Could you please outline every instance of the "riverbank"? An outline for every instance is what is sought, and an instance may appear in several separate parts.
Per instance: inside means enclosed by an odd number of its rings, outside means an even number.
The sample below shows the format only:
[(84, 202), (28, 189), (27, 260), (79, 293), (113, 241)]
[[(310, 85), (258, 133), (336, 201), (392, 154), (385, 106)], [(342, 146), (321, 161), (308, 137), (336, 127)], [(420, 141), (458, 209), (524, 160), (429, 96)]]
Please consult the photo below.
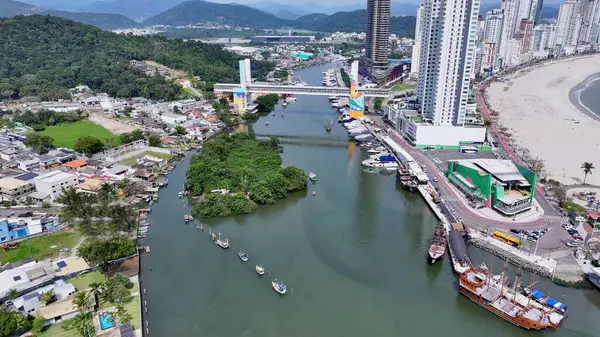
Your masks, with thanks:
[[(570, 98), (578, 100), (577, 91), (590, 75), (600, 72), (600, 54), (578, 58), (565, 59), (547, 63), (533, 69), (525, 69), (510, 76), (504, 77), (504, 81), (491, 83), (487, 91), (487, 101), (493, 110), (497, 111), (500, 123), (511, 135), (509, 142), (523, 149), (528, 149), (530, 158), (539, 158), (544, 164), (544, 169), (550, 177), (566, 184), (581, 182), (583, 175), (581, 168), (582, 162), (591, 162), (600, 163), (600, 154), (596, 150), (600, 142), (600, 122), (590, 111), (580, 110), (581, 106), (573, 103)], [(588, 175), (587, 183), (600, 184), (600, 176)]]

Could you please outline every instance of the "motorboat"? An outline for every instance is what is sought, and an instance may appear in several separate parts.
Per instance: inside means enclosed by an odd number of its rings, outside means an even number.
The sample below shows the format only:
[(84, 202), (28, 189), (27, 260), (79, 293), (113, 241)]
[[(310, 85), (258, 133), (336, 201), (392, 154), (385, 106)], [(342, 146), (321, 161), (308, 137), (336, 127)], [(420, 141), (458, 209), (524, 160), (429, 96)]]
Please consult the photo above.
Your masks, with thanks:
[(288, 104), (287, 102), (283, 102), (282, 105), (282, 107), (286, 108)]
[(290, 102), (296, 101), (298, 99), (295, 97), (290, 96), (286, 98), (285, 101), (289, 103)]
[(197, 229), (204, 230), (202, 225), (197, 226), (199, 225), (195, 226), (196, 228)]
[(275, 112), (274, 113), (273, 111), (272, 116), (275, 116)]
[(249, 257), (246, 251), (244, 249), (243, 251), (241, 250), (238, 254), (239, 258), (244, 262), (247, 262), (249, 259)]
[(316, 181), (317, 179), (317, 175), (315, 173), (311, 172), (309, 174), (309, 179), (312, 181)]
[(185, 216), (184, 214), (184, 221), (186, 224), (189, 223), (190, 219), (190, 216), (186, 214)]
[(258, 274), (260, 275), (264, 275), (265, 273), (265, 271), (261, 264), (257, 265), (256, 265), (255, 269)]
[(265, 125), (266, 123), (266, 126), (270, 125), (270, 122), (266, 121)]
[(374, 159), (369, 159), (362, 162), (362, 165), (366, 167), (377, 168), (379, 168), (389, 170), (396, 170), (399, 166), (397, 162), (382, 162), (378, 160)]
[(372, 135), (370, 134), (362, 134), (355, 137), (354, 138), (356, 141), (361, 142), (371, 142), (377, 139)]
[(272, 282), (272, 286), (275, 291), (280, 294), (283, 295), (287, 293), (287, 289), (284, 283), (282, 282), (280, 282), (276, 279), (275, 278)]
[(219, 245), (221, 248), (225, 249), (229, 248), (229, 243), (228, 239), (222, 240), (220, 234), (216, 237), (215, 242), (215, 244)]
[(332, 128), (332, 125), (329, 121), (325, 126), (325, 128), (327, 132), (331, 132)]

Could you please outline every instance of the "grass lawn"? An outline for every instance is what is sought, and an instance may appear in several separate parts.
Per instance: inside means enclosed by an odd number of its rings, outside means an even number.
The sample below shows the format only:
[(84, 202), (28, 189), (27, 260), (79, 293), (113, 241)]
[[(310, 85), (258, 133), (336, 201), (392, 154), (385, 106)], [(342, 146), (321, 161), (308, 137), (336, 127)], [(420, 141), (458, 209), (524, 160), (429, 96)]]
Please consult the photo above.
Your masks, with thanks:
[[(56, 233), (37, 237), (25, 240), (19, 243), (17, 248), (6, 251), (0, 251), (0, 262), (3, 264), (9, 262), (15, 262), (31, 255), (34, 259), (38, 260), (47, 257), (58, 254), (61, 248), (72, 248), (79, 242), (81, 237), (79, 233), (75, 231), (61, 231)], [(57, 247), (50, 248), (55, 245)]]
[(101, 272), (96, 270), (76, 277), (68, 280), (68, 282), (73, 284), (78, 291), (81, 291), (89, 288), (89, 284), (94, 283), (102, 283), (106, 281), (105, 276)]
[(398, 82), (400, 83), (396, 83), (392, 88), (392, 91), (401, 91), (415, 89), (417, 85), (415, 84), (417, 83), (406, 83)]
[[(132, 323), (134, 330), (142, 327), (140, 319), (140, 302), (141, 298), (138, 294), (138, 296), (133, 296), (132, 301), (128, 303), (123, 306), (126, 311), (132, 316), (132, 320), (130, 322)], [(117, 306), (113, 303), (107, 302), (103, 302), (100, 306), (99, 310)], [(134, 286), (130, 291), (132, 294), (138, 292), (139, 292), (139, 284), (134, 282)]]
[(67, 330), (63, 329), (63, 326), (67, 326), (72, 323), (72, 319), (69, 319), (56, 324), (53, 324), (49, 326), (42, 332), (36, 335), (38, 337), (78, 337), (80, 336), (76, 328), (74, 328)]
[(60, 147), (65, 147), (73, 149), (76, 142), (79, 138), (86, 136), (92, 136), (104, 140), (113, 137), (112, 133), (106, 129), (89, 121), (81, 121), (73, 123), (66, 123), (48, 127), (44, 130), (37, 133), (44, 135), (48, 135), (54, 139), (53, 145)]
[(119, 162), (123, 165), (129, 166), (133, 166), (137, 164), (137, 158), (140, 158), (146, 155), (148, 155), (168, 160), (174, 156), (172, 154), (168, 154), (149, 151), (144, 152), (144, 153), (125, 159)]

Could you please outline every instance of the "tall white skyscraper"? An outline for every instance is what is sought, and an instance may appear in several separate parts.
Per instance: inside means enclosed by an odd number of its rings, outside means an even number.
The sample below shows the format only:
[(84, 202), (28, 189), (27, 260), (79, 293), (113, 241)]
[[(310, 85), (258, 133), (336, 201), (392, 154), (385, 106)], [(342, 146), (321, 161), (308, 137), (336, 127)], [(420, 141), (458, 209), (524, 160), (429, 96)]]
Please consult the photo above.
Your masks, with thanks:
[(564, 47), (576, 46), (578, 41), (582, 23), (582, 19), (581, 12), (582, 4), (581, 0), (567, 0), (560, 6), (559, 15), (557, 20), (556, 29), (555, 44)]
[(423, 6), (420, 6), (417, 10), (416, 18), (415, 35), (414, 43), (412, 52), (411, 63), (411, 74), (416, 75), (418, 74), (419, 70), (420, 46), (421, 46), (421, 17), (422, 19)]
[(418, 96), (421, 103), (421, 111), (424, 117), (429, 120), (436, 126), (460, 126), (464, 125), (469, 92), (469, 84), (475, 61), (475, 55), (479, 6), (479, 0), (466, 1), (462, 0), (424, 0), (421, 24), (421, 55), (419, 63)]
[(529, 20), (535, 21), (534, 22), (535, 25), (539, 24), (541, 12), (543, 4), (543, 0), (531, 0), (531, 7), (529, 16)]
[(502, 0), (503, 22), (498, 54), (503, 68), (509, 63), (508, 61), (512, 59), (511, 52), (515, 48), (509, 48), (512, 38), (513, 40), (518, 26), (517, 24), (519, 13), (519, 0)]
[(496, 9), (487, 12), (485, 19), (485, 24), (484, 37), (483, 41), (486, 43), (493, 43), (497, 44), (500, 42), (504, 17), (503, 13), (501, 9)]
[(534, 52), (541, 52), (547, 49), (550, 49), (554, 47), (554, 43), (555, 25), (545, 24), (540, 24), (542, 25), (537, 25), (533, 28), (533, 32), (531, 41), (530, 50)]
[(600, 23), (600, 0), (582, 0), (581, 11), (582, 20), (580, 33), (579, 40), (583, 42), (595, 44), (598, 36), (599, 27)]

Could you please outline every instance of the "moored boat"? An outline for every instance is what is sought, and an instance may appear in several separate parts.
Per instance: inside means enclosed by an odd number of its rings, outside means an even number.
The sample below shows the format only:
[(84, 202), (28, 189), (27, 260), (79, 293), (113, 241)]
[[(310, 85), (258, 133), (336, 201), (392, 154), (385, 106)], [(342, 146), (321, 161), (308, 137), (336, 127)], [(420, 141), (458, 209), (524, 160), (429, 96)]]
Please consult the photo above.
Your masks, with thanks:
[(315, 173), (311, 172), (309, 174), (309, 179), (312, 181), (316, 181), (317, 179), (317, 175)]
[(499, 278), (493, 277), (485, 270), (478, 268), (469, 267), (463, 272), (459, 274), (459, 292), (471, 300), (487, 310), (517, 326), (530, 330), (544, 330), (548, 328), (559, 329), (564, 316), (552, 309), (548, 308), (541, 304), (531, 299), (531, 297), (520, 294), (517, 288), (519, 279), (515, 280), (513, 289), (509, 285), (503, 272)]
[(283, 295), (287, 293), (287, 289), (284, 283), (282, 282), (280, 282), (276, 279), (275, 278), (272, 282), (272, 286), (275, 291), (280, 294)]
[(221, 247), (221, 248), (225, 249), (229, 248), (229, 244), (228, 239), (222, 240), (219, 238), (218, 237), (215, 241), (215, 243)]
[(184, 221), (186, 224), (189, 223), (190, 219), (190, 216), (186, 214), (185, 216), (184, 214)]
[(249, 259), (249, 257), (246, 251), (244, 250), (240, 250), (240, 252), (238, 254), (239, 258), (244, 262), (247, 262)]
[(549, 308), (554, 309), (564, 314), (567, 310), (567, 305), (556, 300), (536, 289), (533, 289), (529, 287), (524, 287), (523, 291), (526, 296), (529, 296), (539, 303)]
[(265, 273), (265, 271), (261, 264), (257, 265), (256, 265), (255, 269), (258, 274), (260, 275), (264, 275)]
[(434, 229), (433, 237), (430, 242), (430, 245), (428, 251), (428, 263), (433, 264), (444, 256), (446, 250), (446, 246), (447, 242), (445, 229), (442, 223), (439, 223)]

